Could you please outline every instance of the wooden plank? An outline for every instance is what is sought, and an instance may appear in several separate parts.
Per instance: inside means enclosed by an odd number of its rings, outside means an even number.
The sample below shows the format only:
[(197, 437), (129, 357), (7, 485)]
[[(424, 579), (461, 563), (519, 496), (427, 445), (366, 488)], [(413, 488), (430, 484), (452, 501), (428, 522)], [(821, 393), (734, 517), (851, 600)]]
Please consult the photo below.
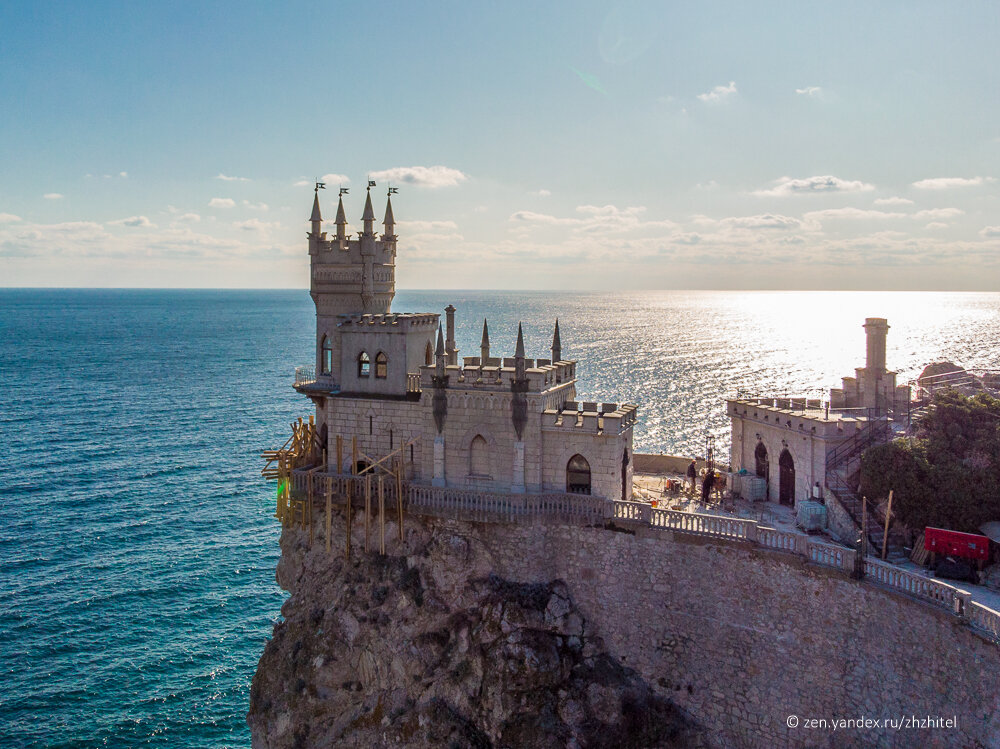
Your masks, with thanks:
[(397, 465), (395, 477), (396, 481), (397, 499), (398, 529), (400, 542), (402, 543), (404, 539), (403, 524), (403, 509), (402, 486), (402, 476), (404, 461), (402, 455), (397, 461)]
[(384, 485), (383, 476), (378, 476), (378, 492), (379, 514), (380, 546), (380, 554), (385, 554), (385, 513), (384, 490)]
[(888, 498), (883, 538), (881, 558), (885, 561), (887, 553), (887, 541), (891, 517), (891, 513), (893, 494), (893, 490), (890, 490)]
[(365, 512), (364, 516), (365, 528), (365, 553), (369, 552), (369, 543), (371, 491), (370, 474), (365, 476)]
[(343, 473), (343, 440), (342, 435), (336, 435), (336, 458), (337, 460), (335, 473)]
[(325, 530), (326, 542), (326, 550), (329, 554), (331, 550), (331, 534), (332, 512), (332, 479), (328, 476), (326, 479), (326, 526)]

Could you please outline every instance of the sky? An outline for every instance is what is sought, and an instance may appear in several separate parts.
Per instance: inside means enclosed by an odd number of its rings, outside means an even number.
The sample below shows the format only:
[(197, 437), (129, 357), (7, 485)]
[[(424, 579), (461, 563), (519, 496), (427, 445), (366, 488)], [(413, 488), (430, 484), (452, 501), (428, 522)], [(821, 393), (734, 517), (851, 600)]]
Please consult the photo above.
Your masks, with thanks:
[(380, 220), (388, 186), (400, 188), (392, 202), (399, 235), (396, 280), (399, 288), (524, 289), (859, 289), (1000, 291), (1000, 8), (991, 1), (673, 2), (281, 2), (7, 2), (0, 4), (0, 286), (307, 288), (307, 230), (315, 180), (326, 180), (321, 197), (325, 218), (333, 219), (340, 186), (352, 231), (358, 232), (368, 178)]

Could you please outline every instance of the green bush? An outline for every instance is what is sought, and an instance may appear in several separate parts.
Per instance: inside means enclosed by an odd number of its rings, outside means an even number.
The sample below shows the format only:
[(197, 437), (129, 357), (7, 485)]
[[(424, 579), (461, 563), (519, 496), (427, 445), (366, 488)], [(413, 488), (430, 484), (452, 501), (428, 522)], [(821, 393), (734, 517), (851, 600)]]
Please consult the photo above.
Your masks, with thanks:
[(920, 529), (930, 526), (975, 533), (983, 522), (1000, 519), (1000, 401), (982, 393), (969, 398), (951, 389), (935, 395), (933, 407), (920, 424), (916, 438), (902, 439), (867, 450), (862, 457), (861, 492), (871, 499), (882, 499), (894, 490), (893, 510), (898, 519), (911, 528)]

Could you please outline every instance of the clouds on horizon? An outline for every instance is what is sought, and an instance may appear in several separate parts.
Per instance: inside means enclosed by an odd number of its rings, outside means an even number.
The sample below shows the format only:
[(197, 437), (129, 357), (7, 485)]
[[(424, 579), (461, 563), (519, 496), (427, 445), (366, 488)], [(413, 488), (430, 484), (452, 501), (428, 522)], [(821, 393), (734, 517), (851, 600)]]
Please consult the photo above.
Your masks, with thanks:
[(753, 195), (760, 196), (775, 197), (795, 195), (811, 195), (837, 193), (870, 192), (875, 189), (874, 185), (855, 180), (846, 180), (830, 175), (796, 178), (783, 177), (777, 180), (775, 185), (770, 188), (753, 191)]
[(922, 180), (912, 183), (913, 187), (924, 190), (942, 190), (963, 187), (977, 186), (996, 181), (994, 177), (986, 177), (978, 176), (973, 178), (951, 177), (932, 178)]
[(397, 167), (370, 173), (370, 179), (377, 181), (384, 181), (432, 189), (455, 186), (466, 181), (470, 178), (460, 170), (440, 165), (427, 167), (423, 166)]
[(731, 96), (737, 93), (737, 88), (734, 81), (730, 81), (728, 85), (717, 85), (710, 91), (697, 95), (697, 99), (703, 102), (710, 103), (718, 103), (727, 99)]

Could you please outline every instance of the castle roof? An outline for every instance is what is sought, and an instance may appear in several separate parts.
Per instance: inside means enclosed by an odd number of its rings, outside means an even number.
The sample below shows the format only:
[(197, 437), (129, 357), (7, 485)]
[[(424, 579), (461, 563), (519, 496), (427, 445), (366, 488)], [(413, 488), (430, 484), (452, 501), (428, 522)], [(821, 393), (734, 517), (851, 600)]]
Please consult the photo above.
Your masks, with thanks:
[(315, 191), (314, 200), (310, 221), (322, 221), (320, 205), (318, 198), (318, 190)]
[(371, 200), (370, 189), (366, 196), (366, 201), (362, 218), (363, 221), (375, 221), (375, 216)]

